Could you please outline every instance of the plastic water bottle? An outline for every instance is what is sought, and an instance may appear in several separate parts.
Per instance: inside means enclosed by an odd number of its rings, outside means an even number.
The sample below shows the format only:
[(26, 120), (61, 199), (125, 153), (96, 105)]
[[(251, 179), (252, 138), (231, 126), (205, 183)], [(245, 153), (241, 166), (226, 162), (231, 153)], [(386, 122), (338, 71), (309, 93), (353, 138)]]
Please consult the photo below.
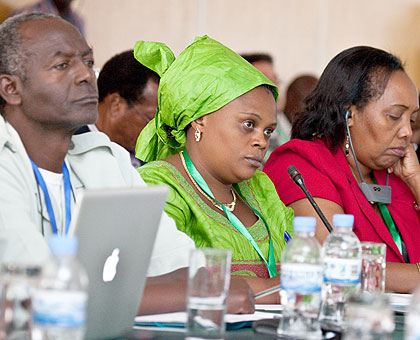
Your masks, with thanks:
[(405, 340), (420, 340), (420, 284), (414, 291), (411, 300), (410, 304), (407, 311), (408, 312), (405, 317)]
[(84, 336), (86, 319), (88, 278), (86, 272), (78, 262), (76, 258), (77, 246), (77, 239), (74, 237), (66, 237), (54, 235), (48, 240), (53, 257), (43, 268), (37, 287), (34, 292), (33, 297), (33, 332), (32, 336), (33, 340), (55, 339), (56, 340), (81, 340)]
[(337, 214), (333, 216), (334, 231), (325, 239), (322, 249), (322, 254), (324, 266), (324, 274), (323, 297), (320, 319), (322, 328), (326, 330), (341, 331), (343, 324), (343, 319), (344, 305), (352, 295), (354, 295), (360, 289), (361, 269), (362, 261), (361, 257), (362, 255), (360, 242), (352, 230), (355, 216), (346, 214)]
[(321, 292), (323, 277), (323, 269), (321, 257), (321, 248), (314, 236), (316, 221), (314, 217), (294, 217), (293, 223), (295, 236), (287, 245), (282, 252), (280, 277), (281, 281), (281, 289), (280, 294), (283, 307), (283, 316), (279, 324), (278, 330), (278, 334), (293, 339), (321, 339), (322, 335), (319, 321), (318, 320), (321, 302)]

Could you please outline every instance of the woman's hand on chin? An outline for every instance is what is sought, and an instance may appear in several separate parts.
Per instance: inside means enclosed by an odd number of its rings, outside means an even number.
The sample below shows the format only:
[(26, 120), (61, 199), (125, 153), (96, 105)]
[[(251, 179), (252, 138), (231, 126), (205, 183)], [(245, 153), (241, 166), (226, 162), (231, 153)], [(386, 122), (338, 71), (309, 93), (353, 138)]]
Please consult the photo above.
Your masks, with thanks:
[(419, 161), (412, 145), (410, 143), (406, 150), (406, 153), (404, 157), (399, 159), (395, 164), (388, 168), (389, 173), (393, 173), (402, 179), (411, 189), (415, 189), (418, 185), (420, 188), (420, 168)]

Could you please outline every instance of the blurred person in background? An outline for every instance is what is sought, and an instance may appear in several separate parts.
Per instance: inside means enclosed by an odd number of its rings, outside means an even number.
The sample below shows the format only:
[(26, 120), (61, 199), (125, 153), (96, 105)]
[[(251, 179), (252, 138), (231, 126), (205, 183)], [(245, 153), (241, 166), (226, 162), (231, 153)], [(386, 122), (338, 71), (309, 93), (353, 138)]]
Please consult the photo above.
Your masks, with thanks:
[(135, 150), (137, 138), (142, 130), (155, 116), (157, 105), (157, 95), (159, 80), (159, 76), (153, 71), (139, 63), (133, 56), (133, 50), (129, 50), (116, 55), (106, 62), (101, 71), (98, 78), (98, 86), (99, 98), (98, 111), (99, 115), (96, 124), (89, 125), (79, 130), (77, 133), (99, 130), (107, 135), (114, 142), (124, 147), (130, 154), (131, 162), (134, 167), (140, 167), (143, 163), (135, 157)]
[(277, 100), (277, 127), (270, 139), (269, 147), (264, 159), (264, 163), (266, 161), (273, 150), (277, 147), (287, 142), (290, 138), (291, 124), (283, 111), (285, 104), (284, 92), (279, 79), (274, 69), (274, 65), (272, 56), (266, 53), (251, 53), (249, 54), (242, 54), (241, 56), (261, 72), (277, 86), (279, 90), (279, 96)]
[(284, 109), (284, 113), (292, 125), (295, 114), (303, 111), (304, 107), (304, 101), (306, 97), (310, 94), (315, 87), (318, 80), (315, 76), (309, 75), (302, 75), (295, 78), (289, 85), (286, 92), (286, 103)]
[(20, 13), (29, 12), (40, 12), (53, 14), (61, 17), (72, 24), (85, 36), (85, 27), (83, 19), (75, 12), (71, 9), (71, 4), (73, 0), (41, 0), (33, 5), (17, 10), (12, 13), (12, 16)]

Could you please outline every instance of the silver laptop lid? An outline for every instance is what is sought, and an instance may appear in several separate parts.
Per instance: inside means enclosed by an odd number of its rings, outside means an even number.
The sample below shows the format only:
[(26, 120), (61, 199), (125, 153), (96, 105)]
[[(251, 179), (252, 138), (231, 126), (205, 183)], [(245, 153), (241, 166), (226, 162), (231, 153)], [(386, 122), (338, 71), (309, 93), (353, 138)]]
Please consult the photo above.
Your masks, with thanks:
[(168, 191), (166, 187), (148, 187), (146, 188), (102, 189), (85, 191), (74, 214), (72, 228), (79, 240), (78, 258), (87, 270), (89, 277), (89, 283), (86, 339), (99, 339), (114, 338), (121, 335), (132, 327), (134, 318), (138, 309), (145, 282), (150, 257)]

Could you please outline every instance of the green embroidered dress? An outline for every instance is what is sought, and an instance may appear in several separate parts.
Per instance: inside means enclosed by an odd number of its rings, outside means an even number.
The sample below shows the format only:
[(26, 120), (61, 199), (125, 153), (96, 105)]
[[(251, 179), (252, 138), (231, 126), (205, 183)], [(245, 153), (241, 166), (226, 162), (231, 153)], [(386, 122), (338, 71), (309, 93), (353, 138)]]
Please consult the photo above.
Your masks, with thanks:
[[(183, 231), (193, 239), (197, 247), (208, 247), (228, 249), (232, 251), (232, 273), (238, 275), (255, 276), (265, 278), (269, 277), (268, 271), (264, 262), (247, 239), (235, 229), (228, 219), (208, 206), (173, 165), (165, 161), (154, 161), (137, 169), (147, 184), (152, 185), (168, 185), (170, 189), (165, 210), (169, 216), (174, 219), (179, 230)], [(293, 210), (285, 206), (280, 200), (272, 182), (264, 173), (257, 171), (250, 180), (239, 183), (239, 188), (246, 201), (263, 215), (269, 225), (272, 237), (277, 268), (280, 263), (281, 252), (285, 244), (284, 233), (286, 229), (291, 236), (293, 233), (292, 228)], [(257, 243), (265, 257), (268, 258), (269, 246), (269, 236), (262, 220), (258, 219), (256, 223), (248, 228), (250, 233)]]

